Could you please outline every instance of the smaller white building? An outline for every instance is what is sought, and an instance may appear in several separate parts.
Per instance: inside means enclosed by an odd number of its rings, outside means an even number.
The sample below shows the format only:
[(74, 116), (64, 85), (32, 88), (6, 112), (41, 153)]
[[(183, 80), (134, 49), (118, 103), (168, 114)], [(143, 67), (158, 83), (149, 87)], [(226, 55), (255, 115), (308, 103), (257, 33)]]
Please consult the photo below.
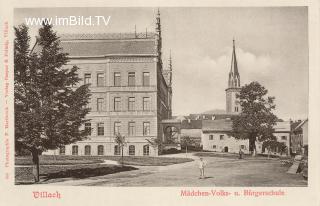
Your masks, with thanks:
[[(244, 153), (248, 154), (250, 153), (249, 148), (249, 140), (240, 140), (236, 139), (229, 134), (232, 130), (232, 120), (228, 119), (222, 119), (220, 120), (203, 120), (202, 125), (202, 132), (201, 141), (203, 146), (203, 150), (221, 152), (238, 153), (241, 148)], [(284, 142), (287, 148), (291, 147), (290, 146), (290, 122), (277, 122), (275, 129), (274, 136), (276, 136), (278, 142)], [(268, 153), (267, 149), (262, 147), (262, 142), (256, 142), (256, 149), (257, 153)], [(289, 151), (287, 151), (286, 155), (289, 155)]]

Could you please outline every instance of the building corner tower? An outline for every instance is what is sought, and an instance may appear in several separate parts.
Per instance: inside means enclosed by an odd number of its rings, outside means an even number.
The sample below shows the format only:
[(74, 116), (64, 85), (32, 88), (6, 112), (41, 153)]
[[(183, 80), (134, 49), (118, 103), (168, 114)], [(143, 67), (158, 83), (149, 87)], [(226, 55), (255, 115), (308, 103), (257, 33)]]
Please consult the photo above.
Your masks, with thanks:
[(226, 90), (226, 113), (229, 114), (238, 114), (241, 112), (241, 108), (236, 96), (240, 91), (241, 90), (240, 83), (240, 75), (238, 69), (237, 61), (236, 57), (235, 44), (235, 40), (233, 40), (233, 47), (231, 63), (231, 68), (229, 74), (228, 84), (228, 88)]

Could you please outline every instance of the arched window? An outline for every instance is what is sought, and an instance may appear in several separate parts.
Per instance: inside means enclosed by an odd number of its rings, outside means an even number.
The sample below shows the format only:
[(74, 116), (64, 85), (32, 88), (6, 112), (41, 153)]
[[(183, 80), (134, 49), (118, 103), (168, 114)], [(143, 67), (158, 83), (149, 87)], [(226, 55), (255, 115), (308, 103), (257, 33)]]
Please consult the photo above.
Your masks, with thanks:
[(130, 145), (129, 148), (129, 155), (135, 155), (135, 146), (134, 145)]
[(114, 155), (120, 155), (120, 149), (119, 145), (115, 145), (114, 148)]
[(61, 155), (65, 155), (65, 146), (61, 146), (59, 149), (59, 154)]
[(144, 145), (143, 148), (143, 154), (144, 156), (148, 156), (149, 154), (149, 145)]
[(85, 155), (91, 155), (91, 146), (90, 145), (86, 145), (85, 148)]
[(79, 146), (76, 145), (72, 146), (72, 155), (78, 155), (78, 147)]
[(102, 145), (98, 145), (98, 155), (104, 155), (104, 146)]

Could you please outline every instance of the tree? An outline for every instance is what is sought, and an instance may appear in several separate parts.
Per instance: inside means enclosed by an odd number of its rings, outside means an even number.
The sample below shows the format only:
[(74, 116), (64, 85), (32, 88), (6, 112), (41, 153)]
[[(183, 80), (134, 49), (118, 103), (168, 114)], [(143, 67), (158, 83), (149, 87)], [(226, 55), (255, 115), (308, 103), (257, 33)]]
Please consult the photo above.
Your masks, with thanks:
[(126, 144), (125, 137), (126, 136), (123, 136), (119, 133), (118, 132), (115, 136), (115, 141), (117, 145), (118, 145), (121, 150), (121, 164), (123, 167), (123, 149)]
[(37, 39), (37, 52), (30, 51), (30, 38), (28, 34), (28, 26), (21, 25), (14, 28), (15, 32), (14, 49), (14, 74), (15, 78), (14, 82), (15, 124), (15, 143), (16, 151), (23, 150), (27, 150), (31, 152), (34, 166), (33, 171), (35, 182), (39, 182), (39, 156), (44, 151), (51, 149), (56, 149), (64, 145), (70, 144), (83, 139), (88, 135), (88, 132), (82, 128), (85, 122), (89, 121), (84, 118), (89, 111), (85, 106), (87, 104), (90, 95), (88, 85), (83, 85), (77, 88), (72, 87), (81, 80), (77, 75), (78, 67), (66, 68), (65, 66), (68, 60), (67, 53), (63, 53), (60, 44), (59, 38), (53, 30), (51, 25), (43, 25), (39, 30), (39, 35)]
[(181, 139), (181, 145), (185, 147), (186, 149), (186, 155), (187, 157), (188, 147), (188, 146), (192, 146), (190, 145), (194, 144), (194, 140), (189, 137), (191, 136), (186, 135), (184, 136), (182, 136)]
[(241, 106), (242, 110), (240, 114), (234, 117), (233, 122), (232, 131), (232, 135), (237, 139), (249, 139), (249, 149), (252, 155), (255, 155), (256, 151), (256, 147), (255, 144), (257, 140), (262, 142), (268, 140), (275, 140), (275, 136), (273, 134), (274, 130), (274, 126), (278, 118), (272, 113), (275, 108), (274, 97), (267, 96), (268, 90), (266, 89), (257, 82), (251, 82), (251, 83), (242, 87), (240, 92), (237, 96)]
[(161, 139), (157, 138), (153, 138), (151, 139), (146, 139), (146, 140), (155, 150), (158, 149), (158, 155), (160, 150), (161, 151), (162, 151), (163, 141), (162, 143)]

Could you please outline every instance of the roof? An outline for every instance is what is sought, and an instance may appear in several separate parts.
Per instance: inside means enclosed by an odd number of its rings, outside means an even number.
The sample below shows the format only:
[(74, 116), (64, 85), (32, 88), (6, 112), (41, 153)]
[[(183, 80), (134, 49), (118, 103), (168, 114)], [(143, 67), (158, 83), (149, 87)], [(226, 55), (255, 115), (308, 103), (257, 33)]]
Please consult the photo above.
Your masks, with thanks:
[[(148, 33), (149, 36), (143, 38), (142, 34), (128, 33), (123, 34), (119, 33), (106, 33), (102, 34), (61, 34), (60, 36), (62, 51), (69, 54), (70, 57), (93, 57), (108, 56), (131, 55), (137, 55), (141, 56), (146, 55), (148, 56), (157, 54), (156, 47), (155, 34), (151, 33)], [(35, 52), (40, 49), (36, 47)]]
[(203, 120), (202, 123), (202, 128), (203, 132), (215, 132), (222, 131), (227, 132), (232, 130), (232, 120), (222, 119), (218, 120)]
[(198, 119), (201, 120), (214, 120), (227, 119), (231, 119), (236, 115), (232, 114), (190, 114), (188, 117), (188, 118), (198, 120)]
[(202, 120), (192, 120), (188, 119), (190, 120), (183, 120), (181, 123), (181, 129), (201, 129), (202, 127)]
[(295, 131), (300, 130), (303, 125), (308, 122), (308, 119), (305, 120), (292, 123), (292, 127), (293, 131)]
[(290, 132), (291, 130), (291, 126), (290, 121), (284, 121), (282, 122), (276, 122), (276, 125), (274, 126), (275, 132)]

